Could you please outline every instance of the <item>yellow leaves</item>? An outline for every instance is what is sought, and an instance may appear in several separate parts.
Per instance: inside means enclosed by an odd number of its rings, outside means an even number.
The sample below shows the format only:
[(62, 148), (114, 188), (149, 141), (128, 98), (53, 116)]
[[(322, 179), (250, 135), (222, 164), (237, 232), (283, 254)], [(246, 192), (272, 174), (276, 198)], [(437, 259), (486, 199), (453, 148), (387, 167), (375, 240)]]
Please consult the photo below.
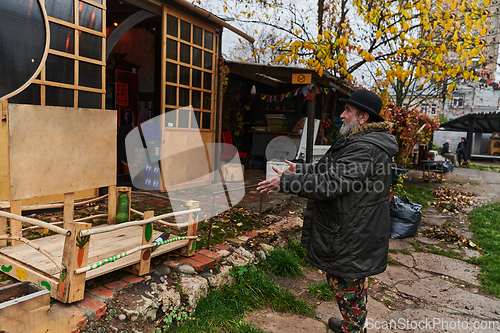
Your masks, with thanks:
[(376, 33), (376, 39), (379, 39), (382, 35), (382, 31), (378, 30)]
[(346, 23), (342, 23), (341, 26), (343, 29), (346, 29), (347, 27)]
[(266, 15), (266, 19), (269, 19), (269, 16), (266, 12), (265, 17)]
[(239, 17), (239, 16), (235, 14), (234, 15), (234, 16), (237, 20)]
[(445, 43), (441, 44), (440, 49), (440, 51), (444, 53), (444, 51), (445, 53), (447, 49), (445, 44), (443, 44)]
[(409, 26), (407, 22), (405, 20), (403, 23), (403, 28), (406, 32), (409, 28)]
[(457, 7), (457, 2), (452, 2), (451, 6), (450, 4), (450, 8), (453, 12)]
[(490, 0), (485, 0), (483, 3), (483, 4), (485, 7), (489, 6), (490, 2)]
[(223, 10), (225, 12), (227, 12), (227, 7), (224, 7)]
[(479, 31), (481, 32), (479, 32), (481, 36), (484, 36), (485, 35), (487, 31), (487, 27), (485, 25), (484, 28)]
[(273, 51), (275, 48), (275, 46), (271, 45), (268, 47), (271, 48)]
[(239, 43), (243, 43), (242, 42), (241, 38), (238, 38)]
[(255, 50), (252, 55), (252, 57), (254, 57), (258, 54), (258, 50)]

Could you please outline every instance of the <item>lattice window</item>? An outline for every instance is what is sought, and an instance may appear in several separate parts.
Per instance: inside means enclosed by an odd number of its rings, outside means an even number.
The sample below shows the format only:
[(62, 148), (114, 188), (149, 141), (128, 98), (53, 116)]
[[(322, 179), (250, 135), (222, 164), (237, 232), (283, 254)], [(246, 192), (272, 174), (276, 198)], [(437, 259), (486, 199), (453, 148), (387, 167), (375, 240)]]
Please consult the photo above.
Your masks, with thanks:
[(13, 102), (56, 106), (103, 109), (105, 104), (105, 47), (106, 43), (105, 32), (106, 0), (44, 0), (50, 27), (50, 48), (46, 63), (41, 73), (28, 88), (26, 93), (20, 98), (10, 100)]
[[(164, 47), (164, 57), (165, 61), (163, 105), (165, 106), (162, 112), (166, 112), (165, 127), (182, 128), (198, 128), (202, 130), (209, 130), (214, 128), (214, 123), (216, 92), (216, 84), (218, 48), (218, 35), (214, 28), (183, 13), (164, 6), (163, 24), (165, 40)], [(192, 105), (195, 117), (191, 117), (189, 112), (185, 110), (178, 110), (174, 112), (168, 112), (188, 105)]]

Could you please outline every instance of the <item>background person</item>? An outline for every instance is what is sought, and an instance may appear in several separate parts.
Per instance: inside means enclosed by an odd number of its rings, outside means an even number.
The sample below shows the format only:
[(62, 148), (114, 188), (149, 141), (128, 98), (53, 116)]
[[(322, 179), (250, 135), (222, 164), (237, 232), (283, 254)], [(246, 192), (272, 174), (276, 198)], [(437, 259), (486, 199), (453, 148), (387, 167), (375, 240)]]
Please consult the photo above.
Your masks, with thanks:
[(462, 137), (460, 142), (457, 147), (457, 152), (458, 162), (460, 166), (462, 164), (462, 160), (463, 158), (464, 162), (467, 162), (466, 152), (467, 146), (467, 142), (465, 138), (463, 137)]
[[(442, 149), (441, 150), (441, 155), (446, 158), (447, 158), (451, 161), (454, 166), (457, 166), (457, 160), (456, 155), (450, 152), (450, 145), (451, 141), (450, 140), (446, 140), (446, 141), (443, 145)], [(457, 152), (458, 154), (458, 149)]]
[(277, 174), (274, 178), (261, 182), (257, 188), (262, 193), (269, 193), (281, 190), (288, 193), (293, 193), (309, 199), (304, 218), (301, 245), (307, 249), (306, 261), (327, 273), (327, 280), (336, 297), (343, 320), (332, 317), (328, 320), (330, 328), (335, 332), (365, 332), (367, 293), (367, 277), (386, 271), (390, 229), (389, 199), (391, 178), (390, 164), (398, 149), (396, 139), (388, 133), (392, 124), (384, 121), (380, 114), (382, 101), (375, 93), (365, 90), (357, 90), (347, 99), (340, 99), (347, 103), (341, 116), (343, 123), (339, 137), (322, 158), (315, 164), (296, 164), (286, 161), (290, 167), (284, 173), (273, 167)]

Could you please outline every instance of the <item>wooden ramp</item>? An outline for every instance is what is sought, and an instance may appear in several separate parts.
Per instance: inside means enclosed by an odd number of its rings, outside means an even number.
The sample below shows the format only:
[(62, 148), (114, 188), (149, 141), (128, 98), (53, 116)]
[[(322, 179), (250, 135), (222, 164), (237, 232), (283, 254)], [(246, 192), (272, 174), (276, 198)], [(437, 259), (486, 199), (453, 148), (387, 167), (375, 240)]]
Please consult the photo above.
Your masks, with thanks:
[[(88, 262), (93, 263), (101, 261), (124, 252), (141, 245), (143, 232), (142, 226), (135, 226), (94, 235), (90, 238), (90, 242), (88, 256)], [(23, 273), (19, 274), (19, 267), (46, 277), (54, 281), (59, 281), (60, 275), (59, 269), (45, 256), (31, 247), (25, 244), (13, 246), (0, 249), (0, 262), (5, 267), (10, 267), (9, 263), (17, 269), (17, 277), (22, 279)], [(140, 252), (136, 252), (92, 270), (86, 273), (86, 280), (100, 276), (140, 262)], [(52, 236), (44, 237), (32, 241), (37, 245), (43, 248), (53, 255), (57, 261), (62, 262), (65, 236), (58, 234)], [(151, 255), (153, 257), (187, 246), (189, 242), (187, 239), (159, 246)], [(153, 240), (160, 236), (162, 232), (158, 231), (153, 231)], [(176, 237), (171, 234), (170, 238)]]

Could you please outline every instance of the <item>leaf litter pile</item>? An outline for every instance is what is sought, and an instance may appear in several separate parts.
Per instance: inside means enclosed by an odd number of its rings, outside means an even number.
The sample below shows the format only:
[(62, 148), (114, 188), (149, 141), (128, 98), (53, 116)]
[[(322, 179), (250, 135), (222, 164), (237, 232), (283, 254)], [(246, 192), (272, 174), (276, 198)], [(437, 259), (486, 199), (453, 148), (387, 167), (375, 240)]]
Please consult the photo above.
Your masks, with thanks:
[(433, 194), (438, 200), (430, 203), (431, 206), (441, 209), (443, 213), (448, 213), (460, 215), (463, 215), (469, 207), (477, 203), (477, 200), (474, 199), (475, 195), (472, 193), (455, 190), (443, 187), (440, 187), (433, 192)]
[[(464, 192), (443, 187), (440, 187), (432, 193), (438, 200), (430, 203), (430, 205), (439, 209), (444, 213), (459, 215), (464, 215), (469, 207), (477, 204), (477, 200), (474, 198), (475, 194), (468, 192)], [(459, 246), (460, 248), (467, 247), (479, 249), (477, 245), (465, 237), (458, 234), (455, 229), (445, 225), (438, 227), (433, 227), (427, 230), (425, 234), (427, 237), (439, 239), (442, 241), (451, 242)]]

